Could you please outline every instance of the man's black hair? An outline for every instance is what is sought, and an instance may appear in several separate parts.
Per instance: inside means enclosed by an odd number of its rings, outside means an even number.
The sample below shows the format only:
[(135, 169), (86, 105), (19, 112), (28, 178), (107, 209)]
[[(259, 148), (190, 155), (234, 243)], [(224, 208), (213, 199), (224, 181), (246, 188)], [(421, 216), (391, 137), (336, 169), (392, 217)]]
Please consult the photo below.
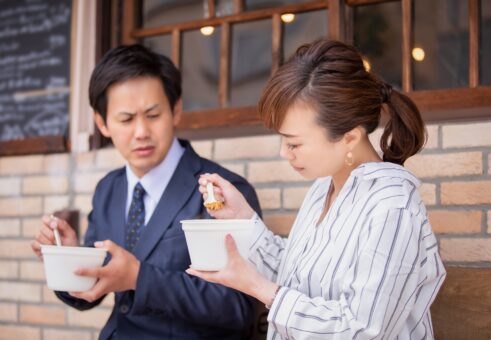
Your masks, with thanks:
[(91, 107), (106, 120), (107, 112), (107, 90), (111, 85), (135, 78), (145, 76), (160, 78), (172, 111), (175, 105), (180, 98), (182, 93), (181, 82), (181, 73), (168, 57), (155, 53), (142, 45), (134, 44), (136, 45), (122, 46), (114, 48), (107, 52), (95, 68), (91, 76), (89, 87), (89, 99)]

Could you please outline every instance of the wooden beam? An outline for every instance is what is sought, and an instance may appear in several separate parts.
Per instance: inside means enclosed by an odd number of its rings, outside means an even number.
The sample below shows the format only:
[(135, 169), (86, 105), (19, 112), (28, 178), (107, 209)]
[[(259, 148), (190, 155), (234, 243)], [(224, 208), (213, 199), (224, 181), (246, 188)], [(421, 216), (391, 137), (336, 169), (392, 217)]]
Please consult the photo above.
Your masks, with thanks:
[(271, 76), (275, 73), (283, 61), (283, 43), (282, 45), (283, 37), (283, 26), (280, 13), (275, 13), (272, 18), (272, 59)]
[(0, 142), (0, 156), (24, 155), (31, 154), (38, 154), (59, 153), (69, 151), (69, 148), (64, 137), (65, 136), (51, 136), (35, 137), (22, 140), (4, 141)]
[(132, 34), (136, 28), (136, 13), (138, 13), (137, 4), (137, 0), (123, 0), (123, 16), (121, 25), (122, 35), (122, 43), (126, 45), (132, 44), (136, 42), (135, 38)]
[(221, 25), (220, 55), (220, 61), (219, 94), (219, 104), (221, 108), (227, 107), (229, 103), (229, 90), (230, 68), (230, 24), (226, 22)]
[(320, 9), (327, 8), (328, 6), (325, 0), (312, 1), (312, 2), (288, 5), (235, 14), (235, 15), (198, 20), (188, 22), (164, 25), (151, 28), (133, 30), (132, 38), (142, 38), (171, 33), (174, 29), (178, 29), (181, 31), (193, 30), (198, 29), (204, 26), (217, 26), (226, 22), (232, 24), (238, 22), (254, 21), (271, 17), (276, 13), (298, 13)]
[(480, 0), (469, 0), (469, 85), (472, 89), (479, 85), (479, 54), (480, 16)]
[(247, 125), (256, 125), (261, 123), (259, 115), (255, 106), (250, 107), (234, 108), (224, 108), (208, 110), (188, 112), (183, 113), (182, 118), (177, 128), (184, 130), (193, 129), (218, 128), (223, 128)]
[(375, 4), (391, 2), (399, 1), (401, 0), (346, 0), (345, 3), (349, 6), (356, 6), (371, 5)]
[(408, 93), (412, 91), (412, 74), (411, 55), (411, 51), (413, 39), (412, 28), (412, 0), (402, 0), (402, 67), (402, 87), (403, 91)]
[(328, 0), (329, 7), (328, 16), (328, 35), (330, 39), (334, 39), (342, 41), (345, 41), (346, 37), (345, 16), (345, 9), (344, 0)]
[(181, 55), (181, 35), (180, 30), (176, 29), (172, 31), (171, 44), (171, 50), (172, 60), (173, 62), (176, 66), (178, 68), (180, 67)]

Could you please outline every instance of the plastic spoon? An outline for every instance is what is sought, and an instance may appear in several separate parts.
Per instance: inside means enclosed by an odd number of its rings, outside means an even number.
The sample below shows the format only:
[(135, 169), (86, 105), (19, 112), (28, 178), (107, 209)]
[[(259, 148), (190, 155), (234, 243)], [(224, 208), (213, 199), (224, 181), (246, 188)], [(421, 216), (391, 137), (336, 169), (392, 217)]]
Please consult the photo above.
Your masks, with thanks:
[(56, 245), (58, 246), (62, 246), (61, 241), (61, 240), (58, 229), (58, 222), (57, 218), (53, 215), (50, 215), (51, 220), (54, 220), (56, 223), (56, 228), (53, 229), (54, 234), (55, 238)]
[(207, 194), (208, 194), (207, 198), (204, 203), (204, 205), (207, 209), (212, 210), (218, 210), (224, 207), (224, 203), (215, 199), (214, 195), (213, 184), (209, 181), (207, 184)]

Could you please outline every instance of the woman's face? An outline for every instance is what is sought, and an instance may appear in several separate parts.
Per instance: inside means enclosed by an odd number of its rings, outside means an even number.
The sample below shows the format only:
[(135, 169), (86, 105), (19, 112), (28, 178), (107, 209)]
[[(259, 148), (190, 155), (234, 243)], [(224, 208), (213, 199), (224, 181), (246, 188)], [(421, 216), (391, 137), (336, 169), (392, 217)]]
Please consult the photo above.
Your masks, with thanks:
[(280, 155), (289, 161), (290, 165), (304, 177), (308, 179), (314, 179), (327, 176), (333, 176), (343, 169), (345, 165), (345, 159), (347, 151), (345, 144), (341, 141), (335, 142), (329, 140), (326, 129), (316, 123), (316, 111), (310, 106), (301, 101), (296, 101), (287, 111), (284, 121), (280, 127), (279, 132), (282, 137)]

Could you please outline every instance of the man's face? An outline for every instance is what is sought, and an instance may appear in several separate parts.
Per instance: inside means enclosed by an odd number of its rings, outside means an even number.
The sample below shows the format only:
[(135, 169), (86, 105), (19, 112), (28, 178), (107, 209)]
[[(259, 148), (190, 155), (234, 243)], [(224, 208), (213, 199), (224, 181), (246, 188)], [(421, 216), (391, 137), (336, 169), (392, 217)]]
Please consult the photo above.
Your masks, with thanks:
[(134, 173), (140, 177), (160, 163), (166, 156), (171, 146), (176, 126), (179, 122), (181, 113), (180, 104), (177, 104), (173, 114), (160, 79), (153, 77), (139, 77), (111, 85), (107, 92), (107, 117), (105, 122), (100, 114), (95, 113), (95, 121), (102, 134), (106, 137), (111, 138), (116, 148), (126, 160)]

